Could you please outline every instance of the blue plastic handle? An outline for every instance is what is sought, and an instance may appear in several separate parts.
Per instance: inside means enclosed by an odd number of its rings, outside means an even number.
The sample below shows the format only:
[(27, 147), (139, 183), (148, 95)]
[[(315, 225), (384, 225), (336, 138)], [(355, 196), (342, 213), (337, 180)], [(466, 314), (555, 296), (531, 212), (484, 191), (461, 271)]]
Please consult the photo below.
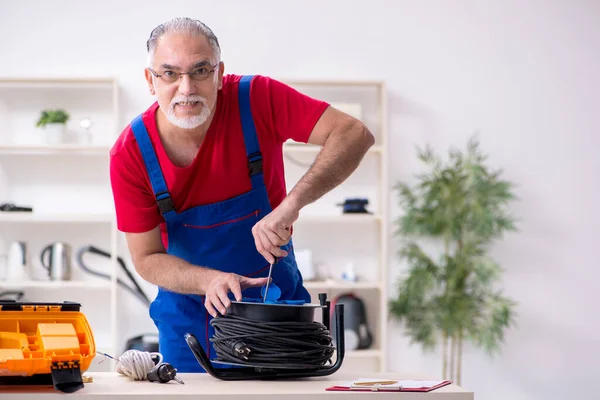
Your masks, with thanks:
[[(267, 296), (265, 300), (265, 302), (277, 302), (277, 301), (281, 295), (281, 290), (275, 283), (271, 282), (268, 287)], [(264, 298), (266, 287), (266, 285), (265, 285), (261, 287), (261, 296)]]

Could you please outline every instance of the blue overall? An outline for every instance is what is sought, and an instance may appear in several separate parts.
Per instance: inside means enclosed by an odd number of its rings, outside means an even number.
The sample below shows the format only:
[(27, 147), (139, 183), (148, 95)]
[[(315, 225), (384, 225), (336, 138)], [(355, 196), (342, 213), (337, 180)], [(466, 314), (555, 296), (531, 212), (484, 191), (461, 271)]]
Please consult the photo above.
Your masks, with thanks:
[[(248, 178), (252, 184), (251, 190), (238, 196), (219, 202), (197, 206), (181, 212), (175, 210), (152, 144), (140, 115), (132, 121), (131, 126), (144, 160), (158, 205), (166, 222), (168, 238), (167, 253), (183, 259), (192, 264), (250, 277), (264, 277), (268, 275), (269, 264), (256, 249), (251, 229), (258, 221), (272, 211), (263, 178), (262, 157), (250, 107), (250, 85), (252, 76), (243, 76), (239, 84), (238, 97), (240, 114), (249, 168)], [(216, 352), (209, 340), (215, 333), (209, 321), (213, 318), (204, 307), (204, 296), (175, 293), (159, 287), (157, 296), (150, 306), (150, 315), (159, 331), (159, 349), (165, 361), (170, 363), (180, 372), (205, 372), (185, 342), (184, 335), (189, 332), (195, 335), (210, 359), (216, 358)], [(310, 295), (303, 285), (303, 281), (295, 260), (291, 241), (282, 248), (288, 252), (288, 256), (279, 260), (272, 270), (272, 280), (281, 290), (280, 300), (302, 300), (310, 303)], [(259, 286), (247, 289), (242, 293), (243, 297), (253, 299), (261, 298)]]

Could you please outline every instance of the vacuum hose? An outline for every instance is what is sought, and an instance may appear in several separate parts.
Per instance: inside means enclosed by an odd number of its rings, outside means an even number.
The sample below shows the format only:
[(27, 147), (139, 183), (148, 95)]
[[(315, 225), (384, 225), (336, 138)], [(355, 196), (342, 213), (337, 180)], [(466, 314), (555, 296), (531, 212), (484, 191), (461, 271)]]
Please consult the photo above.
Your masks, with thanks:
[[(117, 256), (117, 260), (129, 279), (133, 282), (135, 289), (128, 285), (119, 278), (117, 278), (117, 283), (135, 296), (147, 306), (150, 307), (151, 301), (139, 285), (134, 277), (126, 266), (122, 258)], [(89, 273), (106, 279), (110, 279), (110, 275), (95, 271), (86, 266), (83, 260), (84, 253), (88, 252), (110, 258), (111, 254), (90, 245), (91, 246), (84, 246), (77, 251), (77, 259), (82, 269)]]
[(215, 348), (218, 361), (264, 368), (278, 368), (313, 369), (321, 367), (330, 361), (335, 349), (330, 332), (324, 324), (315, 321), (309, 322), (269, 322), (253, 320), (230, 314), (224, 314), (211, 320), (211, 324), (216, 331), (210, 340)]
[(16, 296), (15, 301), (19, 301), (23, 298), (24, 294), (24, 292), (22, 291), (14, 291), (10, 290), (12, 291), (6, 291), (0, 292), (0, 301), (2, 301), (2, 298), (6, 296)]

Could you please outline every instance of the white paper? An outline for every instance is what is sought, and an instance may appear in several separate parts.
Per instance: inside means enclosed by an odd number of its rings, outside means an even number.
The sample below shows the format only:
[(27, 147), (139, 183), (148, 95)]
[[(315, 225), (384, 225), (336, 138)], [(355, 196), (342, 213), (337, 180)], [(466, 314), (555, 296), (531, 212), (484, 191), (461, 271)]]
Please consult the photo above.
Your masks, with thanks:
[(383, 382), (396, 381), (392, 384), (377, 384), (377, 388), (384, 389), (388, 388), (391, 389), (397, 389), (401, 387), (403, 389), (409, 389), (430, 388), (440, 384), (444, 382), (443, 380), (397, 380), (393, 379), (371, 378), (360, 378), (360, 379), (345, 383), (345, 384), (341, 386), (347, 387), (351, 387), (358, 388), (362, 387), (366, 388), (370, 388), (376, 385), (359, 385), (360, 383), (371, 382), (375, 383), (379, 382)]

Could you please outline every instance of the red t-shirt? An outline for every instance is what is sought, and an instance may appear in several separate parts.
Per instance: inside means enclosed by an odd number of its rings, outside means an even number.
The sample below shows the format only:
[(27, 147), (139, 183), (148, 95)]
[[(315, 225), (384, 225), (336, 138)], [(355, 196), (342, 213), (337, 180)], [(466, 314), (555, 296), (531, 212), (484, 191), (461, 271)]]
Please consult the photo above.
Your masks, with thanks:
[[(238, 100), (238, 84), (241, 76), (225, 75), (217, 100), (215, 114), (198, 154), (192, 164), (183, 168), (175, 166), (166, 154), (158, 133), (156, 121), (157, 103), (152, 104), (144, 113), (142, 117), (157, 156), (168, 189), (178, 213), (192, 207), (225, 200), (251, 190), (251, 182), (249, 178), (245, 144), (239, 115)], [(263, 160), (264, 179), (272, 209), (281, 203), (287, 193), (284, 174), (282, 143), (289, 139), (306, 143), (317, 121), (328, 106), (326, 102), (311, 98), (282, 83), (257, 74), (251, 82), (251, 107)], [(125, 232), (143, 232), (151, 230), (160, 224), (165, 245), (167, 244), (164, 219), (159, 211), (142, 156), (129, 124), (119, 136), (110, 152), (110, 176), (116, 212), (118, 230)]]

